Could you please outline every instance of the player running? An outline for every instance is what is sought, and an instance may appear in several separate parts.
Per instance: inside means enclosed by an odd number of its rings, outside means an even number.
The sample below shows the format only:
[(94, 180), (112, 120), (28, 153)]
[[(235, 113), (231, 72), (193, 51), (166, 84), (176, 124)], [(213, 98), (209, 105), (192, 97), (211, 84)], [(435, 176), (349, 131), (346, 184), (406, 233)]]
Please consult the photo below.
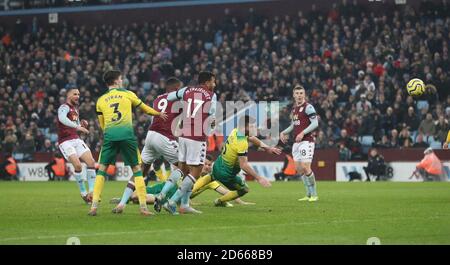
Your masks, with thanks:
[[(172, 214), (177, 214), (176, 209), (177, 202), (181, 200), (180, 213), (201, 213), (189, 205), (189, 199), (192, 192), (192, 187), (201, 174), (206, 154), (206, 131), (210, 125), (205, 125), (210, 114), (212, 116), (215, 114), (216, 96), (213, 91), (216, 85), (215, 80), (215, 75), (210, 72), (200, 72), (198, 78), (198, 85), (190, 87), (185, 87), (177, 91), (170, 93), (167, 98), (169, 101), (182, 100), (183, 104), (182, 123), (183, 123), (182, 134), (179, 138), (179, 166), (185, 176), (177, 192), (164, 204), (164, 208)], [(169, 190), (175, 183), (167, 180), (164, 189), (156, 198), (155, 207), (155, 211), (160, 211), (162, 202), (166, 199), (165, 190)]]
[(99, 157), (99, 168), (95, 182), (92, 205), (88, 215), (94, 216), (97, 214), (98, 202), (104, 186), (107, 166), (115, 164), (116, 160), (116, 155), (120, 152), (124, 161), (125, 165), (129, 165), (132, 169), (133, 173), (131, 180), (134, 181), (139, 200), (141, 214), (148, 215), (152, 214), (148, 209), (146, 203), (146, 195), (145, 184), (140, 165), (140, 155), (137, 140), (133, 130), (132, 117), (132, 108), (138, 107), (144, 112), (149, 115), (156, 116), (160, 116), (163, 120), (167, 120), (167, 115), (163, 112), (159, 112), (143, 103), (134, 93), (123, 88), (121, 71), (111, 70), (104, 73), (103, 80), (108, 85), (109, 90), (97, 100), (96, 109), (100, 126), (102, 128), (104, 136), (103, 143)]
[(226, 141), (221, 153), (214, 163), (212, 173), (201, 178), (195, 183), (193, 190), (194, 195), (205, 186), (214, 181), (218, 181), (231, 190), (213, 202), (217, 206), (229, 206), (228, 202), (243, 196), (249, 192), (249, 188), (244, 179), (237, 174), (242, 170), (247, 174), (251, 176), (264, 187), (268, 187), (272, 185), (265, 177), (259, 176), (251, 166), (248, 161), (247, 155), (248, 151), (248, 142), (250, 142), (268, 153), (280, 155), (282, 151), (277, 148), (268, 146), (261, 141), (256, 136), (256, 120), (248, 115), (240, 117), (239, 126), (232, 130)]
[[(171, 163), (174, 168), (169, 176), (168, 181), (176, 184), (183, 174), (181, 170), (178, 167), (178, 143), (171, 130), (171, 126), (175, 119), (180, 113), (176, 111), (172, 108), (173, 102), (166, 100), (169, 92), (176, 91), (181, 87), (182, 83), (178, 78), (169, 78), (166, 82), (166, 93), (157, 97), (153, 103), (153, 108), (161, 112), (166, 112), (169, 117), (165, 120), (158, 116), (154, 117), (147, 134), (142, 152), (143, 172), (143, 176), (146, 176), (153, 162), (162, 157)], [(122, 213), (125, 206), (135, 189), (135, 182), (129, 181), (119, 204), (113, 209), (113, 213)], [(166, 193), (172, 188), (168, 186), (164, 193)]]
[(298, 201), (306, 201), (313, 202), (318, 200), (316, 185), (314, 174), (311, 168), (311, 164), (314, 152), (315, 141), (314, 130), (318, 128), (318, 121), (316, 112), (313, 106), (306, 101), (305, 88), (300, 85), (294, 86), (293, 95), (295, 102), (291, 115), (292, 121), (291, 125), (286, 129), (280, 133), (280, 139), (283, 143), (287, 142), (289, 135), (292, 131), (294, 132), (295, 142), (292, 148), (292, 155), (296, 165), (297, 173), (301, 175), (306, 191), (306, 196)]
[[(58, 108), (58, 146), (65, 159), (74, 165), (74, 176), (79, 187), (81, 196), (86, 203), (91, 202), (96, 174), (95, 167), (95, 161), (88, 146), (80, 138), (77, 132), (89, 134), (89, 130), (87, 129), (88, 123), (86, 120), (79, 120), (79, 113), (77, 108), (79, 104), (80, 93), (77, 88), (71, 88), (67, 91), (66, 98), (66, 102)], [(87, 164), (87, 172), (88, 192), (86, 189), (84, 181), (81, 174), (82, 172), (82, 167), (80, 159)]]

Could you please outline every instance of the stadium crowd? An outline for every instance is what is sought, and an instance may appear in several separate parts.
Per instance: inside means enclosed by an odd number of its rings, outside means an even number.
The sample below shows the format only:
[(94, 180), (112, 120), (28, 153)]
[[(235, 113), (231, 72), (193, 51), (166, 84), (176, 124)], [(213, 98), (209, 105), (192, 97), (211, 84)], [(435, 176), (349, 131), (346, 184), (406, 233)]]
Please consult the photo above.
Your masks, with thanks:
[[(308, 90), (309, 100), (315, 107), (320, 117), (320, 129), (317, 134), (316, 148), (339, 148), (342, 159), (360, 159), (371, 145), (384, 148), (441, 147), (449, 128), (450, 112), (450, 63), (448, 51), (450, 38), (450, 21), (448, 3), (416, 10), (407, 6), (396, 7), (379, 14), (367, 11), (356, 3), (343, 0), (339, 6), (335, 4), (328, 10), (317, 10), (314, 5), (308, 12), (299, 11), (295, 16), (262, 17), (251, 9), (245, 18), (235, 17), (227, 8), (224, 21), (190, 19), (171, 23), (153, 24), (148, 22), (117, 27), (102, 25), (92, 28), (70, 25), (64, 22), (56, 26), (41, 26), (37, 20), (27, 26), (19, 21), (13, 29), (0, 27), (0, 130), (1, 152), (14, 151), (24, 153), (55, 151), (56, 140), (56, 110), (64, 100), (65, 90), (70, 87), (79, 87), (81, 94), (80, 117), (89, 121), (91, 133), (83, 138), (95, 152), (101, 147), (101, 133), (96, 122), (95, 101), (106, 89), (102, 81), (102, 74), (106, 69), (119, 68), (125, 73), (127, 86), (150, 104), (163, 90), (165, 78), (174, 75), (187, 84), (196, 79), (196, 72), (209, 69), (218, 75), (216, 92), (221, 103), (230, 100), (280, 101), (284, 103), (279, 120), (281, 129), (288, 127), (292, 87), (299, 82)], [(405, 83), (413, 77), (421, 78), (427, 85), (427, 94), (417, 99), (407, 96)], [(150, 119), (137, 112), (136, 134), (142, 145)]]

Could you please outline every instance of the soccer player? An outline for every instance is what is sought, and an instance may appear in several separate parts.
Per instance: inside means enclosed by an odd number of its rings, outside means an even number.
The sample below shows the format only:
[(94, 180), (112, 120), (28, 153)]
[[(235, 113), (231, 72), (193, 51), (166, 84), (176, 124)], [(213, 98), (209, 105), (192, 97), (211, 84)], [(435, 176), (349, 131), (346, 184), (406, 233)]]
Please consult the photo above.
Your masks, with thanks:
[(450, 130), (449, 130), (446, 140), (443, 145), (443, 149), (449, 149), (450, 139)]
[[(154, 117), (147, 134), (142, 152), (143, 172), (143, 176), (146, 176), (153, 162), (162, 157), (171, 163), (174, 169), (168, 179), (172, 183), (176, 184), (183, 174), (181, 170), (178, 167), (178, 143), (172, 132), (172, 124), (176, 118), (180, 113), (175, 110), (172, 106), (174, 102), (166, 100), (169, 92), (176, 91), (181, 87), (182, 83), (178, 78), (169, 78), (166, 82), (166, 93), (157, 97), (153, 103), (153, 108), (161, 112), (167, 113), (167, 119), (163, 119), (158, 116)], [(117, 206), (113, 209), (113, 213), (122, 213), (124, 208), (135, 188), (134, 182), (129, 181), (123, 194), (122, 199)], [(163, 191), (166, 193), (172, 188), (168, 185), (168, 189)]]
[[(220, 194), (225, 195), (231, 191), (223, 186), (217, 181), (212, 181), (210, 175), (212, 171), (213, 164), (213, 160), (211, 155), (206, 155), (206, 160), (202, 172), (201, 177), (197, 181), (193, 188), (192, 193), (190, 197), (192, 199), (199, 195), (206, 190), (210, 189), (215, 191)], [(247, 202), (237, 197), (234, 201), (238, 204), (245, 205), (253, 205), (256, 203), (251, 202)], [(230, 202), (225, 202), (222, 206), (229, 207), (234, 207)]]
[(243, 178), (237, 175), (242, 170), (247, 174), (251, 176), (264, 187), (268, 187), (272, 185), (266, 178), (257, 174), (251, 166), (248, 161), (247, 155), (248, 151), (248, 142), (252, 143), (256, 146), (271, 154), (281, 154), (281, 150), (277, 148), (268, 146), (261, 141), (256, 136), (256, 120), (252, 117), (245, 115), (240, 118), (238, 127), (232, 130), (225, 143), (220, 154), (214, 163), (212, 173), (203, 177), (197, 181), (192, 192), (196, 192), (212, 181), (218, 181), (230, 190), (221, 197), (215, 200), (214, 203), (217, 206), (227, 206), (227, 202), (231, 201), (243, 196), (249, 192), (248, 186)]
[(146, 203), (146, 190), (140, 164), (140, 155), (137, 140), (133, 130), (132, 117), (132, 109), (138, 107), (144, 112), (149, 115), (156, 116), (160, 116), (163, 120), (167, 120), (167, 115), (163, 112), (159, 112), (143, 103), (134, 93), (123, 88), (122, 75), (120, 71), (114, 70), (110, 70), (105, 72), (103, 79), (109, 90), (97, 100), (96, 109), (100, 126), (104, 133), (103, 143), (99, 157), (99, 169), (96, 177), (92, 203), (89, 215), (94, 216), (97, 214), (98, 202), (104, 186), (106, 173), (105, 171), (108, 166), (116, 163), (116, 155), (120, 152), (124, 161), (125, 165), (129, 165), (132, 169), (133, 175), (131, 179), (135, 184), (139, 200), (141, 214), (148, 216), (152, 214), (148, 209)]
[[(170, 93), (167, 98), (169, 101), (182, 100), (183, 104), (182, 123), (183, 123), (182, 134), (179, 138), (179, 166), (185, 176), (177, 192), (164, 204), (164, 208), (172, 214), (177, 214), (176, 207), (177, 203), (181, 200), (180, 213), (201, 213), (189, 205), (189, 199), (192, 192), (192, 187), (201, 174), (206, 154), (206, 142), (207, 125), (207, 119), (215, 114), (216, 96), (213, 91), (216, 85), (215, 80), (215, 75), (210, 72), (200, 72), (198, 76), (198, 85), (190, 87), (185, 87), (177, 91)], [(169, 190), (175, 183), (166, 180), (167, 187), (157, 196), (155, 204), (155, 210), (160, 210), (162, 202), (166, 199), (165, 190)]]
[(313, 202), (318, 200), (318, 198), (314, 173), (311, 169), (311, 164), (313, 157), (315, 144), (314, 143), (315, 139), (314, 132), (318, 127), (318, 121), (316, 112), (313, 106), (306, 101), (306, 95), (305, 88), (300, 85), (295, 85), (293, 92), (293, 96), (295, 101), (293, 109), (291, 114), (292, 122), (289, 127), (280, 133), (280, 139), (283, 143), (287, 142), (289, 134), (293, 131), (294, 132), (295, 142), (292, 148), (292, 154), (296, 165), (297, 173), (301, 175), (306, 191), (306, 197), (299, 199), (299, 201), (308, 201)]
[[(79, 104), (80, 93), (77, 88), (71, 88), (67, 91), (66, 98), (66, 102), (58, 108), (58, 146), (65, 159), (74, 165), (74, 175), (80, 191), (82, 199), (87, 203), (91, 202), (95, 179), (96, 178), (95, 161), (88, 146), (79, 138), (78, 131), (89, 135), (89, 130), (87, 129), (88, 123), (86, 120), (79, 120), (79, 113), (77, 108)], [(88, 192), (86, 189), (84, 181), (82, 177), (82, 166), (80, 159), (87, 164), (87, 171), (86, 171), (88, 186)]]

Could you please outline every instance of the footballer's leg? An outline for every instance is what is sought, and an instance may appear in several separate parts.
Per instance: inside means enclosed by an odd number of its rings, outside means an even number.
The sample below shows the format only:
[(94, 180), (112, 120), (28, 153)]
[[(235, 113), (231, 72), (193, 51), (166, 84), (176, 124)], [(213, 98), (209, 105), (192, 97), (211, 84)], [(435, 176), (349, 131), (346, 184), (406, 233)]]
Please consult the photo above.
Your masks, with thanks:
[(186, 154), (186, 163), (189, 167), (189, 176), (185, 177), (181, 185), (180, 189), (181, 193), (180, 213), (202, 213), (189, 205), (190, 197), (192, 193), (192, 189), (196, 181), (201, 175), (206, 158), (206, 142), (192, 140), (188, 139), (189, 141), (187, 142), (189, 147)]
[[(147, 175), (152, 163), (155, 159), (154, 158), (156, 157), (155, 152), (152, 147), (151, 139), (149, 134), (147, 134), (146, 142), (142, 150), (142, 157), (141, 155), (143, 174), (141, 174), (145, 177)], [(122, 213), (125, 207), (136, 188), (134, 175), (128, 182), (120, 201), (116, 207), (112, 211), (112, 213)], [(148, 181), (144, 180), (144, 185), (147, 186)], [(139, 201), (139, 197), (138, 198)]]
[[(220, 194), (225, 195), (229, 192), (231, 191), (227, 189), (227, 188), (221, 185), (216, 181), (214, 181), (207, 185), (208, 186), (213, 189)], [(234, 200), (237, 204), (246, 205), (255, 205), (255, 203), (254, 202), (250, 202), (244, 201), (239, 197)], [(229, 203), (231, 202), (226, 202), (226, 207), (233, 207), (233, 204)]]
[(89, 203), (88, 195), (83, 178), (82, 177), (82, 165), (77, 155), (73, 154), (68, 157), (69, 162), (73, 164), (74, 170), (74, 176), (79, 188), (81, 196), (86, 203)]
[(238, 176), (236, 176), (228, 182), (223, 183), (230, 191), (221, 197), (215, 200), (214, 204), (216, 205), (214, 206), (226, 206), (226, 203), (232, 200), (234, 200), (238, 198), (243, 196), (249, 192), (249, 190), (248, 186), (242, 178)]
[(298, 161), (295, 161), (296, 170), (301, 177), (302, 182), (304, 185), (306, 191), (306, 195), (298, 200), (299, 201), (307, 201), (310, 199), (311, 195), (309, 188), (306, 181), (304, 172), (305, 170), (302, 163)]
[(208, 173), (207, 175), (200, 177), (196, 182), (193, 187), (191, 196), (190, 197), (191, 199), (194, 198), (204, 191), (209, 188), (208, 185), (209, 184), (212, 182), (212, 178)]
[(90, 203), (92, 200), (94, 187), (96, 175), (95, 165), (95, 161), (90, 150), (89, 149), (82, 153), (80, 157), (81, 160), (86, 163), (87, 167), (86, 176), (87, 176), (88, 188), (88, 199)]
[(125, 165), (129, 165), (132, 168), (135, 188), (139, 200), (140, 210), (140, 214), (147, 216), (154, 214), (148, 210), (146, 202), (146, 187), (145, 182), (143, 177), (141, 165), (140, 166), (141, 156), (138, 147), (137, 141), (138, 140), (134, 139), (127, 140), (121, 141), (121, 153), (124, 158)]
[(116, 157), (118, 150), (116, 142), (104, 140), (100, 153), (98, 161), (99, 161), (99, 168), (95, 180), (93, 195), (91, 207), (89, 215), (94, 216), (97, 214), (97, 210), (100, 196), (103, 190), (105, 181), (106, 173), (106, 168), (110, 165), (116, 163)]
[(317, 201), (318, 199), (316, 188), (316, 183), (314, 173), (311, 169), (311, 163), (309, 162), (302, 162), (303, 164), (303, 168), (305, 168), (305, 173), (304, 177), (306, 182), (307, 187), (308, 185), (308, 190), (310, 194), (310, 198), (309, 201), (312, 202)]
[(97, 215), (97, 211), (99, 200), (100, 197), (104, 187), (104, 185), (106, 174), (106, 169), (108, 165), (100, 164), (99, 167), (95, 181), (93, 195), (91, 207), (89, 213), (87, 214), (91, 216), (95, 216)]

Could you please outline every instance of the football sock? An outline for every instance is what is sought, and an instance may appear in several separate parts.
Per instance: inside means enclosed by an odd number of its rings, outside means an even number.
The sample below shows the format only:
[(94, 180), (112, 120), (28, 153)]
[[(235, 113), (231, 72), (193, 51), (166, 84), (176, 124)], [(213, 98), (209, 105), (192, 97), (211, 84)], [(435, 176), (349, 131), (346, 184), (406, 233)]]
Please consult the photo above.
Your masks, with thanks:
[(191, 198), (193, 198), (195, 197), (204, 191), (208, 188), (208, 184), (212, 181), (212, 177), (208, 174), (204, 176), (199, 178), (195, 183), (192, 191), (192, 195)]
[(87, 176), (88, 186), (89, 192), (93, 192), (95, 183), (96, 173), (95, 168), (88, 168), (87, 171)]
[(189, 207), (189, 203), (190, 197), (192, 193), (192, 191), (188, 191), (188, 193), (187, 191), (183, 197), (182, 195), (181, 202), (181, 207), (185, 208)]
[(311, 191), (309, 186), (307, 182), (308, 182), (308, 180), (305, 175), (302, 175), (301, 178), (303, 183), (306, 190), (306, 196), (309, 197), (311, 196)]
[(162, 167), (158, 168), (160, 169), (154, 170), (158, 180), (161, 181), (165, 181), (165, 177), (162, 170)]
[(95, 183), (94, 188), (92, 205), (91, 208), (97, 208), (98, 206), (98, 202), (103, 189), (105, 180), (106, 172), (99, 170), (95, 179)]
[(170, 167), (169, 169), (166, 169), (165, 177), (164, 181), (168, 179), (170, 177), (171, 173)]
[(179, 180), (183, 175), (182, 171), (179, 169), (177, 169), (173, 171), (172, 170), (171, 174), (165, 184), (160, 194), (161, 194), (162, 199), (164, 199), (168, 191), (172, 189), (173, 187), (177, 185), (177, 183)]
[(85, 196), (87, 193), (83, 178), (82, 180), (82, 176), (81, 171), (79, 172), (75, 171), (74, 174), (74, 176), (79, 187), (80, 192), (82, 196)]
[(135, 186), (133, 182), (131, 181), (129, 181), (126, 188), (125, 189), (120, 202), (119, 205), (124, 207), (127, 203), (133, 193), (135, 189)]
[(174, 195), (170, 198), (169, 202), (172, 203), (177, 203), (182, 197), (186, 195), (187, 192), (192, 192), (192, 188), (195, 182), (195, 179), (189, 173), (183, 180), (180, 186), (180, 187)]
[(146, 188), (143, 176), (141, 171), (138, 171), (133, 173), (134, 178), (135, 182), (135, 186), (139, 202), (141, 208), (147, 208), (146, 201)]
[(313, 174), (312, 170), (310, 174), (305, 176), (305, 177), (307, 180), (307, 181), (311, 196), (317, 196), (316, 185), (314, 172)]
[(222, 202), (227, 202), (235, 199), (239, 197), (238, 191), (230, 191), (218, 199)]

